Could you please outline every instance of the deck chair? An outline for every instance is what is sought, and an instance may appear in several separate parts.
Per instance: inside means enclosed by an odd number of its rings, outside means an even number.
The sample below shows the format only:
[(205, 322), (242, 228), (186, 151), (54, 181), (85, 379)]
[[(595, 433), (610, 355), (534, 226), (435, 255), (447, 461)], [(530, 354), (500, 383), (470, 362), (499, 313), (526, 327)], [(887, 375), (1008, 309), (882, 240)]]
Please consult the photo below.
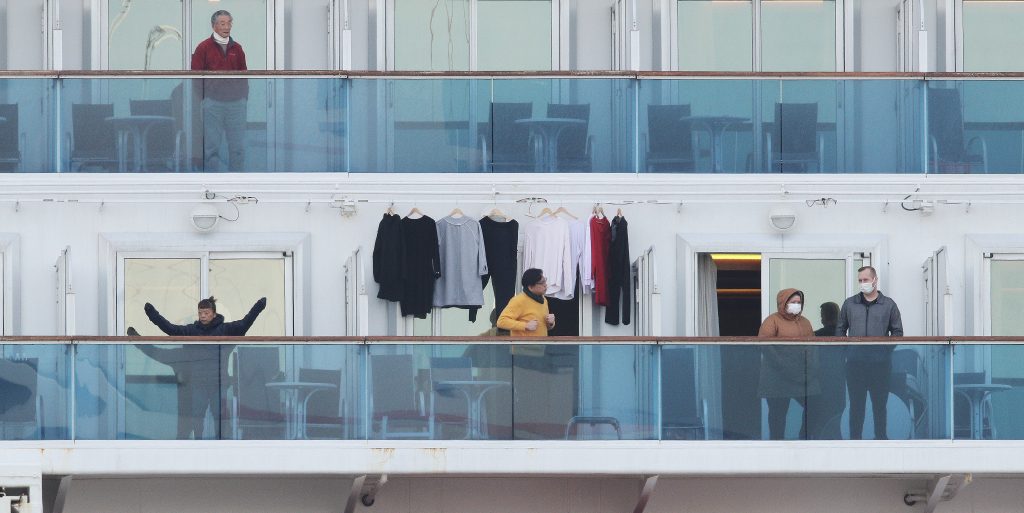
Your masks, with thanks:
[(38, 358), (15, 359), (0, 359), (0, 439), (8, 440), (45, 439), (42, 397), (38, 392)]
[(687, 440), (708, 439), (705, 423), (707, 416), (707, 406), (699, 397), (697, 386), (696, 350), (691, 347), (676, 347), (662, 351), (661, 395), (663, 439)]
[(334, 384), (336, 388), (317, 391), (309, 396), (306, 407), (306, 433), (311, 438), (343, 439), (345, 434), (343, 413), (344, 409), (343, 397), (341, 391), (342, 379), (341, 370), (329, 369), (299, 368), (299, 382), (320, 383)]
[(573, 171), (591, 172), (592, 168), (593, 140), (589, 134), (590, 104), (548, 104), (546, 115), (550, 118), (557, 118), (580, 119), (586, 122), (582, 125), (566, 128), (559, 138), (556, 168), (556, 172)]
[(282, 374), (278, 347), (238, 346), (235, 351), (233, 374), (234, 378), (229, 395), (231, 403), (231, 428), (234, 439), (281, 439), (284, 435), (285, 420), (279, 392), (273, 390), (266, 386), (269, 382), (280, 381)]
[(934, 88), (930, 86), (927, 90), (928, 141), (930, 163), (929, 168), (937, 173), (969, 173), (980, 166), (983, 173), (988, 173), (987, 143), (983, 137), (974, 137), (966, 139), (960, 92), (956, 89)]
[(529, 127), (515, 122), (519, 119), (529, 119), (532, 115), (532, 103), (491, 103), (490, 122), (480, 124), (480, 136), (485, 172), (518, 172), (529, 171), (533, 169), (531, 141)]
[(470, 434), (469, 423), (469, 408), (468, 399), (463, 392), (453, 387), (444, 385), (445, 381), (467, 381), (473, 379), (471, 358), (465, 357), (431, 357), (430, 379), (434, 395), (434, 417), (438, 436), (443, 439), (468, 438)]
[(116, 137), (114, 127), (105, 119), (113, 116), (114, 111), (113, 104), (72, 104), (72, 133), (67, 135), (67, 152), (70, 157), (70, 167), (72, 171), (93, 168), (102, 171), (115, 171), (118, 165)]
[(18, 104), (0, 104), (0, 116), (6, 120), (0, 124), (0, 172), (18, 171), (21, 163), (21, 149), (25, 144), (25, 135), (19, 133)]
[(809, 172), (811, 166), (816, 166), (817, 173), (823, 170), (824, 139), (817, 132), (818, 103), (776, 103), (774, 129), (766, 140), (771, 172)]
[[(148, 162), (144, 163), (147, 169), (157, 166), (167, 171), (179, 172), (184, 140), (184, 132), (175, 129), (174, 125), (162, 125), (151, 128), (147, 138)], [(135, 116), (146, 115), (174, 117), (172, 100), (130, 100), (130, 115)]]
[(371, 355), (371, 420), (374, 427), (372, 432), (384, 439), (416, 438), (433, 439), (434, 433), (433, 394), (426, 394), (416, 388), (416, 378), (412, 354), (403, 355)]
[(648, 132), (644, 135), (646, 150), (646, 168), (648, 172), (695, 172), (695, 133), (692, 129), (692, 124), (681, 119), (691, 114), (691, 107), (687, 103), (677, 105), (648, 105)]

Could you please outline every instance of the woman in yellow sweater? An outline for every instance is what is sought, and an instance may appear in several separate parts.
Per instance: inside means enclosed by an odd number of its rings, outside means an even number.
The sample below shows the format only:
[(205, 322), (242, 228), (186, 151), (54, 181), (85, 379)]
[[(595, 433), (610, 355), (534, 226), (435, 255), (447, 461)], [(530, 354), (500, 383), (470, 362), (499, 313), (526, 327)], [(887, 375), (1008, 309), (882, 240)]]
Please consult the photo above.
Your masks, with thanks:
[(525, 271), (522, 278), (523, 293), (519, 294), (511, 299), (497, 320), (497, 327), (510, 331), (511, 336), (547, 336), (549, 330), (555, 326), (555, 316), (549, 313), (548, 303), (544, 295), (547, 289), (547, 283), (542, 271), (534, 268)]

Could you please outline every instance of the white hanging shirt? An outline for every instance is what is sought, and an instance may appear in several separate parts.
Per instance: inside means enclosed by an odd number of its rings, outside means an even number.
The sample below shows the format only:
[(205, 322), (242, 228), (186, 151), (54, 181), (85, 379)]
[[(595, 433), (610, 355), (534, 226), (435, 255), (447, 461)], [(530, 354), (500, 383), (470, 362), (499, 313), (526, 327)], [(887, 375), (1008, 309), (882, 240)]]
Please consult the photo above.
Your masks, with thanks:
[[(589, 219), (575, 221), (572, 223), (573, 249), (573, 253), (575, 260), (579, 266), (580, 278), (581, 282), (580, 287), (581, 293), (585, 294), (589, 294), (593, 291), (594, 285), (594, 281), (592, 265), (592, 249), (590, 224)], [(579, 243), (579, 247), (577, 250), (577, 231), (582, 232)]]
[(569, 223), (563, 219), (551, 216), (546, 216), (527, 224), (524, 231), (523, 260), (523, 269), (537, 268), (543, 271), (548, 286), (546, 295), (562, 299), (566, 289), (571, 299), (573, 293), (575, 274), (572, 267), (571, 252), (572, 248)]

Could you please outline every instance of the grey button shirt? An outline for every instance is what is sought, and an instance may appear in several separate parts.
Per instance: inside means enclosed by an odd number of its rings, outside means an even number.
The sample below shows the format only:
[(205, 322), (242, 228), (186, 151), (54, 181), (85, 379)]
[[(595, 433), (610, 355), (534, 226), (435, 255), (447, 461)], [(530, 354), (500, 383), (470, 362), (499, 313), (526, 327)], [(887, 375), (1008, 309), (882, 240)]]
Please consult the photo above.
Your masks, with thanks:
[(435, 307), (480, 305), (484, 304), (482, 276), (487, 274), (488, 270), (482, 230), (478, 221), (465, 216), (456, 218), (449, 216), (436, 221), (440, 255), (441, 277), (437, 280), (434, 290), (433, 303)]

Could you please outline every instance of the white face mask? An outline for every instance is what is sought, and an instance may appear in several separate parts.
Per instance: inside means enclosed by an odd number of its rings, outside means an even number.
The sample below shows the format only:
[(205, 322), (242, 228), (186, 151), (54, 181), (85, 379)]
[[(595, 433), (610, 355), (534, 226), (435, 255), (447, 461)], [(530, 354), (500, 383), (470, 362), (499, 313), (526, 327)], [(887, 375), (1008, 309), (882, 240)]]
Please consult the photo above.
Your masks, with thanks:
[(787, 313), (794, 315), (799, 315), (802, 310), (802, 303), (788, 303), (786, 309)]
[(866, 283), (860, 283), (860, 288), (861, 292), (865, 294), (869, 294), (874, 290), (874, 286), (872, 282), (868, 282)]

